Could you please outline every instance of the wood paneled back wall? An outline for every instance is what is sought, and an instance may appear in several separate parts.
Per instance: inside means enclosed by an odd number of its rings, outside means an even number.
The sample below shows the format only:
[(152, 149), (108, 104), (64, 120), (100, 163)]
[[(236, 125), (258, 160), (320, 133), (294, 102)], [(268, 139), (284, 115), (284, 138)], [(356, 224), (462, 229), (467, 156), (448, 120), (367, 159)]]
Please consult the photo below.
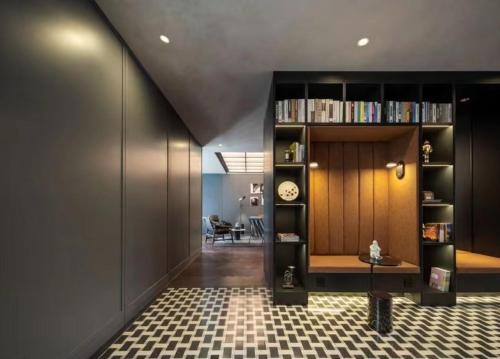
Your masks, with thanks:
[[(418, 241), (417, 182), (418, 131), (392, 142), (311, 142), (311, 161), (318, 162), (319, 167), (310, 171), (310, 210), (309, 220), (310, 254), (315, 255), (355, 255), (369, 252), (369, 246), (375, 238), (379, 241), (383, 254), (397, 255), (403, 260), (418, 264)], [(401, 180), (396, 179), (394, 170), (388, 171), (385, 166), (388, 161), (404, 159), (407, 164), (405, 178)]]

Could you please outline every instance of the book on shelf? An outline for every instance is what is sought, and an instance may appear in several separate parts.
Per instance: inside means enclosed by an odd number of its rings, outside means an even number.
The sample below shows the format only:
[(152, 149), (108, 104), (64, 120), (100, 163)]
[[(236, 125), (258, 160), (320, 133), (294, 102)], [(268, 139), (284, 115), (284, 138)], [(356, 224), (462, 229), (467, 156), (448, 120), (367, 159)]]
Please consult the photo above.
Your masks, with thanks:
[(292, 155), (292, 162), (300, 163), (304, 162), (305, 154), (305, 146), (301, 144), (298, 142), (293, 142), (289, 147), (289, 149)]
[(423, 226), (423, 239), (427, 241), (438, 242), (443, 243), (450, 242), (452, 234), (452, 223), (424, 223)]
[(293, 233), (277, 233), (277, 239), (282, 242), (298, 242), (300, 241), (300, 237), (297, 234)]
[(452, 123), (452, 103), (440, 103), (422, 102), (422, 123)]
[(429, 282), (429, 287), (436, 289), (443, 292), (448, 292), (450, 284), (451, 272), (448, 270), (438, 267), (431, 267), (431, 270)]
[(305, 99), (287, 99), (283, 100), (275, 101), (275, 117), (278, 123), (298, 123), (305, 122)]
[(359, 101), (346, 101), (345, 109), (346, 111), (346, 123), (381, 123), (381, 104), (377, 102)]
[(420, 104), (416, 102), (392, 101), (386, 101), (385, 105), (386, 115), (386, 119), (388, 123), (420, 123)]
[(338, 100), (330, 99), (308, 99), (307, 108), (308, 108), (307, 121), (315, 123), (343, 123), (343, 102)]

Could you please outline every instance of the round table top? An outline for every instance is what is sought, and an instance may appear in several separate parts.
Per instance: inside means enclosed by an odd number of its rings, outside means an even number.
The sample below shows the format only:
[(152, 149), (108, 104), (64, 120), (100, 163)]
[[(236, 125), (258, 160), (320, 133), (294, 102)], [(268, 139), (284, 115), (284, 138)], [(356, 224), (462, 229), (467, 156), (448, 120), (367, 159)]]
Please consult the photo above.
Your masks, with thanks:
[(231, 231), (238, 232), (245, 232), (245, 229), (243, 228), (231, 228)]
[(369, 254), (363, 254), (358, 257), (360, 261), (370, 264), (384, 266), (398, 266), (401, 264), (401, 260), (397, 258), (389, 256), (383, 256), (382, 255), (380, 259), (375, 259), (371, 258)]

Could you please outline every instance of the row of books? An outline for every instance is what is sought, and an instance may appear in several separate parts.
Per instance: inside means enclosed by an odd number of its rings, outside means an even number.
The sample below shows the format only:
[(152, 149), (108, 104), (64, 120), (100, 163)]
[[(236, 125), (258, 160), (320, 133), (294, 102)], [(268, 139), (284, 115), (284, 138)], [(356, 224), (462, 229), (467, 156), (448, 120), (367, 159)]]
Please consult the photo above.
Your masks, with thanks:
[(429, 282), (429, 287), (433, 288), (442, 292), (448, 292), (450, 285), (451, 271), (449, 270), (438, 267), (431, 267), (431, 270)]
[(452, 103), (438, 103), (422, 102), (422, 123), (452, 123)]
[(357, 101), (346, 101), (346, 123), (381, 123), (381, 104), (377, 102)]
[(278, 122), (286, 123), (290, 123), (305, 122), (305, 99), (284, 99), (286, 100), (275, 101), (275, 117)]
[(277, 239), (282, 242), (298, 242), (300, 241), (300, 237), (297, 234), (293, 233), (277, 233)]
[(423, 239), (427, 241), (440, 242), (444, 243), (450, 241), (452, 237), (452, 223), (424, 223), (423, 226)]
[(308, 99), (308, 111), (307, 122), (329, 123), (343, 123), (343, 102), (341, 101), (330, 99)]
[(387, 122), (392, 123), (419, 123), (420, 104), (416, 102), (386, 101), (386, 116)]
[[(342, 101), (330, 99), (308, 99), (307, 108), (307, 121), (318, 123), (343, 123), (344, 105)], [(359, 101), (345, 101), (345, 123), (381, 123), (381, 104), (377, 102)], [(414, 102), (386, 101), (385, 105), (386, 109), (386, 121), (389, 123), (416, 123), (420, 122), (420, 103)], [(276, 120), (280, 123), (302, 123), (306, 122), (306, 112), (305, 99), (287, 99), (275, 101), (275, 112)], [(422, 123), (452, 123), (452, 103), (438, 103), (422, 102)]]
[(289, 147), (289, 149), (291, 153), (291, 162), (297, 162), (301, 163), (304, 162), (305, 158), (305, 146), (301, 144), (298, 142), (293, 142)]

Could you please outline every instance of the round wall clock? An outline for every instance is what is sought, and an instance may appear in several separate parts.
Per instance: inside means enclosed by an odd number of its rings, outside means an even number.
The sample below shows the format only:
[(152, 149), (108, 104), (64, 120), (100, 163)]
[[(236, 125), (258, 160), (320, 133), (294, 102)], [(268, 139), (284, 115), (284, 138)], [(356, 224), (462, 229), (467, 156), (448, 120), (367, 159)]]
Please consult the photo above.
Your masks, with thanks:
[(279, 197), (285, 201), (292, 201), (298, 198), (299, 193), (299, 189), (298, 187), (294, 182), (290, 181), (283, 181), (278, 187), (278, 193)]

